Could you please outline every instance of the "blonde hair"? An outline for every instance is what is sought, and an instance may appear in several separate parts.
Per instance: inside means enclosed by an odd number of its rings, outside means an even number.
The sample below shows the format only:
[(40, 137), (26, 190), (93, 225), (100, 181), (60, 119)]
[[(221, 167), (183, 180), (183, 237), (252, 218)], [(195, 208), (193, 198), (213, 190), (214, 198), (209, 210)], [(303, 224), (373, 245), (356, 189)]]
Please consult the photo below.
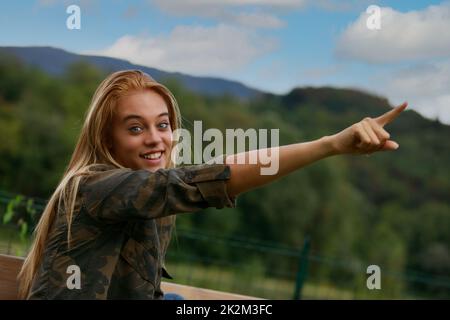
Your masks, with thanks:
[[(131, 91), (136, 90), (152, 90), (158, 93), (165, 101), (169, 110), (169, 119), (172, 130), (181, 129), (181, 117), (176, 100), (170, 91), (164, 86), (156, 82), (148, 75), (138, 70), (126, 70), (113, 73), (103, 80), (93, 95), (81, 132), (70, 161), (60, 182), (47, 204), (34, 232), (34, 241), (27, 257), (18, 276), (19, 282), (19, 298), (24, 299), (29, 295), (34, 277), (42, 260), (48, 235), (57, 212), (61, 209), (65, 211), (68, 228), (68, 240), (70, 244), (71, 224), (79, 185), (81, 178), (92, 173), (91, 166), (95, 164), (111, 164), (119, 168), (124, 168), (112, 156), (107, 146), (107, 142), (109, 138), (109, 127), (113, 118), (117, 101)], [(167, 164), (167, 168), (176, 167), (171, 158)]]

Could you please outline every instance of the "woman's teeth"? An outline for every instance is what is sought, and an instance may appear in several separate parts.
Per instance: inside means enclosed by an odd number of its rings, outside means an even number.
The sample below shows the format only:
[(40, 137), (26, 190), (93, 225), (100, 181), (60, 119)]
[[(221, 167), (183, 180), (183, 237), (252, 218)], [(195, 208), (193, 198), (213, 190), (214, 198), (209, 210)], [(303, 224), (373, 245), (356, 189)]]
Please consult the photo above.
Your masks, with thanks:
[(144, 158), (147, 159), (159, 159), (161, 157), (162, 153), (163, 152), (157, 152), (159, 153), (155, 153), (143, 155)]

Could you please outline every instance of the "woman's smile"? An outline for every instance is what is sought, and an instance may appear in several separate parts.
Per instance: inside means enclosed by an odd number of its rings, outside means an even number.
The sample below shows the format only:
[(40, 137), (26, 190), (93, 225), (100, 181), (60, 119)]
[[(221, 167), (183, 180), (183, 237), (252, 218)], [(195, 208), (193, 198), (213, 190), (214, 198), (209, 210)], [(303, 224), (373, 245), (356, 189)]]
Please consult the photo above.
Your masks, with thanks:
[(140, 158), (142, 158), (147, 165), (154, 166), (158, 165), (163, 161), (165, 156), (164, 154), (164, 150), (160, 151), (158, 151), (148, 152), (141, 155), (140, 154)]

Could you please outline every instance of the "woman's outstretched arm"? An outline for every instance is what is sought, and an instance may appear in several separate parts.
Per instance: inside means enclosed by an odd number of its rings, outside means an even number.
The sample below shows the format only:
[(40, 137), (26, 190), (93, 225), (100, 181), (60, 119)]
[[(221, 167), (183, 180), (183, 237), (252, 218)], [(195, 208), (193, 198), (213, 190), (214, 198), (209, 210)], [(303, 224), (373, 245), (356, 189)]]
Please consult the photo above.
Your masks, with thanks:
[[(236, 196), (239, 194), (269, 183), (279, 178), (324, 158), (334, 155), (343, 154), (368, 154), (380, 151), (390, 151), (395, 150), (399, 147), (396, 142), (389, 140), (390, 136), (388, 132), (384, 130), (384, 126), (392, 121), (406, 108), (407, 102), (376, 118), (367, 118), (347, 128), (336, 134), (308, 142), (292, 144), (283, 146), (251, 151), (225, 157), (225, 163), (230, 166), (231, 172), (231, 176), (227, 183), (227, 191), (230, 196)], [(261, 169), (268, 166), (260, 162), (260, 158), (255, 155), (262, 151), (274, 161), (278, 161), (278, 170), (272, 174), (268, 175), (261, 174)], [(258, 161), (254, 164), (249, 164), (252, 156)], [(245, 164), (238, 164), (237, 158), (246, 160), (240, 162)]]

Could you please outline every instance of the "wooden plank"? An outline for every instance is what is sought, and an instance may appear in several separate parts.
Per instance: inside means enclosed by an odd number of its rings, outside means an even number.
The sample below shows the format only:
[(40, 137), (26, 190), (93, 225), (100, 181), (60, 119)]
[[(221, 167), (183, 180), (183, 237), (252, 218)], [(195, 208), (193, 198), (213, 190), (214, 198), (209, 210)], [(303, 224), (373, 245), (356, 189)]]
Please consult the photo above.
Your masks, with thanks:
[(161, 285), (161, 289), (166, 293), (176, 293), (182, 296), (187, 300), (255, 300), (262, 299), (254, 297), (224, 292), (208, 289), (198, 288), (185, 285), (175, 284), (174, 283), (162, 282)]
[[(175, 293), (181, 295), (187, 300), (250, 300), (259, 299), (259, 298), (207, 289), (193, 287), (185, 285), (176, 284), (174, 283), (162, 282), (161, 285), (162, 290), (167, 293)], [(17, 276), (24, 261), (24, 258), (0, 254), (0, 300), (16, 300), (18, 287)]]
[(0, 300), (17, 300), (18, 289), (17, 276), (23, 263), (24, 259), (19, 257), (4, 255), (0, 254)]

